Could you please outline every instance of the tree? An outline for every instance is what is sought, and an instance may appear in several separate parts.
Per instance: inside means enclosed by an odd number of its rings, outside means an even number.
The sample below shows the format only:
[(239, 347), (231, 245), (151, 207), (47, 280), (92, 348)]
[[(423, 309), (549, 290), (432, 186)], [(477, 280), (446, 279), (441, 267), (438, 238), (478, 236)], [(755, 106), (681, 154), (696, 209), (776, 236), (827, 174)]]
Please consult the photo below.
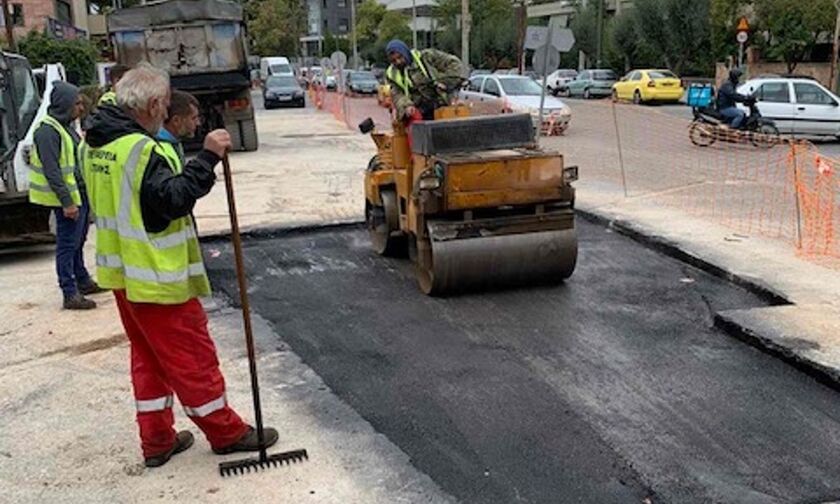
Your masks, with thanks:
[(832, 0), (755, 0), (755, 10), (759, 19), (760, 29), (766, 31), (765, 50), (768, 57), (781, 60), (786, 63), (788, 72), (792, 74), (799, 62), (809, 57), (821, 33), (832, 31), (836, 12)]
[[(517, 29), (514, 8), (510, 0), (471, 0), (470, 7), (472, 18), (472, 26), (470, 34), (470, 62), (488, 68), (509, 67), (515, 65), (517, 53), (516, 48)], [(436, 36), (436, 46), (442, 50), (455, 54), (460, 54), (461, 29), (459, 24), (461, 0), (440, 0), (434, 12), (437, 24), (442, 29)]]
[(304, 3), (300, 0), (249, 0), (243, 5), (248, 26), (253, 52), (261, 56), (280, 55), (298, 55), (300, 51), (300, 38), (306, 31), (307, 14)]
[(43, 33), (32, 31), (18, 42), (18, 51), (28, 59), (32, 67), (39, 67), (47, 64), (61, 62), (64, 66), (67, 73), (68, 82), (78, 85), (85, 85), (95, 83), (96, 79), (95, 65), (97, 60), (98, 50), (94, 44), (85, 39), (62, 40), (53, 38)]
[(381, 22), (387, 11), (385, 5), (379, 3), (375, 0), (364, 0), (358, 7), (356, 14), (356, 31), (359, 50), (362, 59), (369, 61), (377, 61), (381, 59), (376, 53), (377, 47), (377, 41)]

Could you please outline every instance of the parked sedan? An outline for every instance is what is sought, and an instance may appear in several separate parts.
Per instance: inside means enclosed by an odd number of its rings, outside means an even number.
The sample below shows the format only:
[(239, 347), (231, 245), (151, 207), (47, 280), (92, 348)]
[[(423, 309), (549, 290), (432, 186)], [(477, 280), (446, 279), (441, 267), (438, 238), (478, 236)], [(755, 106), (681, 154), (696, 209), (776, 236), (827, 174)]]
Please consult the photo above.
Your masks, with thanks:
[(568, 128), (571, 118), (571, 110), (564, 102), (550, 95), (545, 96), (542, 121), (539, 114), (542, 89), (539, 83), (528, 77), (516, 75), (497, 75), (476, 76), (470, 79), (466, 88), (460, 92), (460, 98), (467, 103), (474, 102), (497, 102), (501, 111), (512, 112), (523, 112), (531, 115), (535, 127), (541, 127), (550, 134), (560, 134)]
[(560, 69), (549, 74), (546, 81), (547, 85), (547, 90), (556, 96), (556, 95), (568, 92), (567, 84), (578, 76), (578, 71), (571, 69)]
[(613, 86), (617, 80), (616, 74), (611, 70), (604, 70), (596, 69), (594, 70), (583, 70), (572, 80), (567, 83), (567, 97), (581, 96), (586, 99), (597, 97), (604, 97), (611, 96)]
[(288, 75), (271, 76), (267, 79), (263, 89), (263, 97), (265, 109), (270, 109), (279, 106), (293, 105), (299, 107), (305, 107), (305, 94), (298, 81), (294, 76)]
[(347, 95), (372, 95), (377, 94), (378, 82), (372, 72), (366, 71), (353, 71), (348, 73), (346, 83)]
[(678, 102), (683, 96), (685, 91), (681, 84), (681, 80), (669, 70), (634, 70), (629, 73), (618, 82), (613, 85), (613, 99), (631, 100), (637, 104), (652, 102)]
[(840, 138), (840, 98), (818, 82), (808, 78), (768, 78), (749, 80), (738, 88), (739, 93), (757, 97), (757, 106), (762, 116), (773, 120), (779, 131), (786, 134), (816, 136), (828, 136)]

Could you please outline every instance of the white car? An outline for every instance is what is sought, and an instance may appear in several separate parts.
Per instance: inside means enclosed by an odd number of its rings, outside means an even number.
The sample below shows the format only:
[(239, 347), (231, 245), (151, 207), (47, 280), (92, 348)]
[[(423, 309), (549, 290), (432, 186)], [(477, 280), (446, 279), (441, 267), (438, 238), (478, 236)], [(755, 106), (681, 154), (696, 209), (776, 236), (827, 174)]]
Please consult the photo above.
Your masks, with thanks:
[(578, 74), (577, 70), (569, 69), (559, 69), (549, 74), (546, 80), (547, 89), (553, 94), (556, 95), (567, 91), (567, 84), (576, 78)]
[(565, 103), (547, 93), (544, 102), (542, 121), (540, 121), (539, 112), (542, 89), (539, 83), (527, 76), (513, 75), (497, 75), (480, 75), (472, 77), (465, 88), (460, 93), (460, 99), (467, 103), (483, 102), (499, 106), (502, 111), (511, 112), (530, 113), (535, 127), (540, 127), (549, 134), (560, 134), (568, 128), (571, 118), (571, 110)]
[[(797, 135), (818, 136), (831, 136), (840, 138), (840, 98), (815, 80), (800, 78), (769, 77), (750, 80), (738, 87), (739, 94), (754, 95), (757, 99), (757, 107), (763, 116), (774, 121), (781, 133)], [(747, 109), (739, 104), (746, 112)]]

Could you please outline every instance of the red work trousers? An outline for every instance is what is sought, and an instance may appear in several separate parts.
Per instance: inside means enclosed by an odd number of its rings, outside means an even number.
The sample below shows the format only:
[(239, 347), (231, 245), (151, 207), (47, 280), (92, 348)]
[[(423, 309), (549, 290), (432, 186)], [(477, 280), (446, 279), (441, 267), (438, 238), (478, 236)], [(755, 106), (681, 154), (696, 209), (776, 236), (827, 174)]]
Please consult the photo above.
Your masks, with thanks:
[(207, 317), (200, 302), (196, 298), (178, 306), (128, 302), (124, 291), (114, 291), (120, 315), (131, 346), (131, 372), (143, 453), (145, 457), (155, 456), (170, 450), (175, 441), (174, 416), (172, 411), (174, 391), (188, 416), (204, 433), (213, 449), (235, 444), (250, 428), (226, 402), (224, 378), (220, 370), (215, 347), (207, 329)]

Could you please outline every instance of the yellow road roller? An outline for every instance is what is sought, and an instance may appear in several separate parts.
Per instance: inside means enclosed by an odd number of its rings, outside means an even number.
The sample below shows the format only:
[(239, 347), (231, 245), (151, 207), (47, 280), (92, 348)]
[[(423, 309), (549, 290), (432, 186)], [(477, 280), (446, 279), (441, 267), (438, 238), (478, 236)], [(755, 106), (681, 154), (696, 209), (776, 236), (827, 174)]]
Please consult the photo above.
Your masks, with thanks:
[(394, 122), (392, 132), (378, 132), (370, 118), (359, 125), (361, 132), (371, 134), (378, 152), (371, 160), (365, 174), (366, 222), (373, 247), (378, 254), (389, 256), (409, 256), (416, 266), (416, 276), (421, 290), (430, 296), (516, 285), (556, 283), (570, 277), (575, 269), (578, 250), (574, 218), (574, 189), (571, 184), (578, 176), (577, 166), (565, 167), (562, 154), (541, 149), (537, 144), (532, 119), (529, 114), (504, 114), (470, 117), (468, 108), (461, 104), (436, 109), (435, 120), (417, 122), (411, 126), (411, 142), (401, 121)]

